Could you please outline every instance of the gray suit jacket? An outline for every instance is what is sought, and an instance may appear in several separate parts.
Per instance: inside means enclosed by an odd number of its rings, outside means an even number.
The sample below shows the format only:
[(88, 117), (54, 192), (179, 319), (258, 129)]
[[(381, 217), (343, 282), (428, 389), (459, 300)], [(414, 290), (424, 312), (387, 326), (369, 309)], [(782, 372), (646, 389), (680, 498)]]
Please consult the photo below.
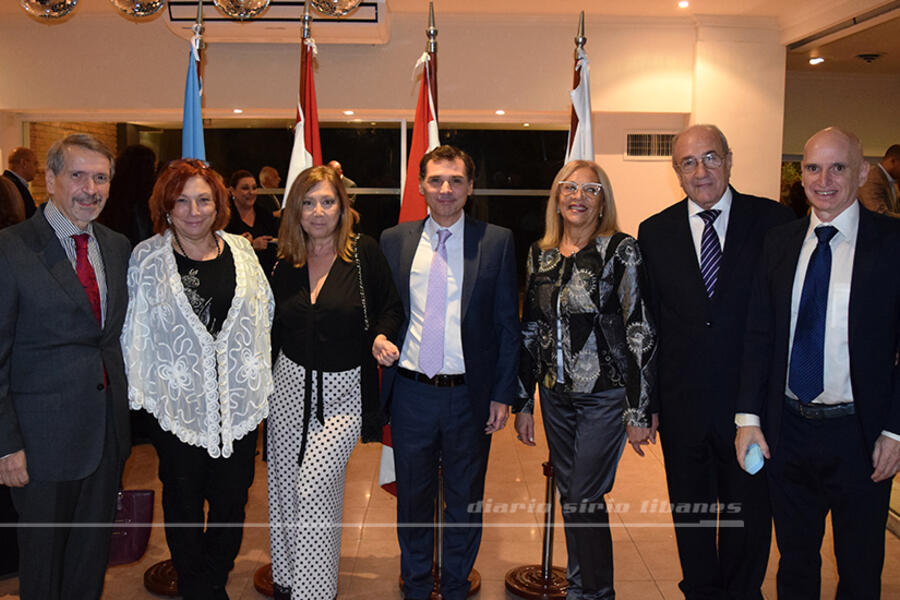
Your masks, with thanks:
[[(513, 237), (509, 230), (464, 216), (464, 267), (461, 314), (461, 332), (467, 384), (472, 405), (477, 417), (487, 419), (491, 400), (511, 405), (516, 391), (518, 360), (521, 337), (518, 313), (518, 298)], [(401, 349), (409, 326), (410, 296), (409, 280), (412, 264), (424, 225), (424, 220), (400, 224), (383, 232), (381, 246), (393, 274), (393, 278), (404, 307), (404, 319), (396, 344)], [(388, 407), (396, 371), (396, 365), (382, 372), (382, 405)]]
[[(95, 470), (103, 454), (107, 417), (113, 416), (119, 455), (124, 460), (129, 454), (130, 436), (125, 376), (119, 338), (127, 306), (126, 272), (131, 246), (126, 238), (97, 223), (93, 227), (103, 257), (107, 286), (107, 310), (103, 329), (98, 325), (85, 292), (63, 248), (40, 209), (27, 221), (0, 231), (0, 457), (24, 449), (31, 480), (61, 481), (85, 478)], [(104, 366), (109, 389), (104, 382)]]

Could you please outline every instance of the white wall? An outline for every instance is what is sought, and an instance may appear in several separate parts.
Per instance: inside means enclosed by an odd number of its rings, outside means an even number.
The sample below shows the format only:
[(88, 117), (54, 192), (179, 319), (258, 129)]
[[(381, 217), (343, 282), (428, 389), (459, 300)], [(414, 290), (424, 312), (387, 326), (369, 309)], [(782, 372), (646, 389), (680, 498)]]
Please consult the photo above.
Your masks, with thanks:
[[(611, 174), (619, 202), (622, 228), (633, 233), (641, 220), (682, 197), (668, 161), (624, 161), (625, 130), (680, 130), (688, 121), (718, 123), (735, 148), (734, 180), (743, 191), (771, 195), (777, 193), (781, 148), (784, 57), (774, 22), (740, 19), (680, 19), (590, 18), (586, 21), (587, 50), (590, 57), (597, 158)], [(21, 14), (5, 17), (0, 24), (0, 115), (0, 147), (5, 151), (21, 142), (21, 120), (180, 121), (188, 43), (170, 32), (161, 18), (142, 23), (128, 22), (111, 10), (107, 13), (78, 15), (61, 24), (46, 25)], [(504, 108), (506, 123), (530, 122), (568, 127), (568, 91), (571, 86), (575, 19), (521, 15), (468, 17), (459, 15), (439, 16), (439, 103), (442, 122), (496, 123), (495, 109)], [(413, 118), (417, 90), (411, 76), (414, 62), (425, 46), (425, 15), (404, 13), (391, 15), (391, 42), (385, 45), (320, 45), (316, 83), (321, 120), (343, 120), (342, 109), (353, 109), (360, 120)], [(228, 117), (235, 106), (244, 109), (243, 117), (292, 118), (297, 95), (299, 58), (297, 44), (212, 44), (205, 55), (205, 117)]]
[(888, 147), (900, 142), (900, 80), (896, 77), (842, 74), (821, 74), (789, 73), (786, 80), (785, 100), (784, 147), (785, 154), (801, 154), (805, 141), (818, 130), (833, 125), (845, 127), (859, 136), (866, 156), (881, 158)]

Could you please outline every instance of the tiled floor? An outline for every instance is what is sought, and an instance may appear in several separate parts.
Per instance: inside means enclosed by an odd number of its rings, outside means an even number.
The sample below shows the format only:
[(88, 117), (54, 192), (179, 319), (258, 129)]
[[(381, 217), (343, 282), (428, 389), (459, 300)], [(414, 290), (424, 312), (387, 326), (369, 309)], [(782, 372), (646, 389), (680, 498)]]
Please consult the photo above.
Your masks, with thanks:
[[(505, 589), (504, 576), (512, 567), (540, 563), (543, 516), (536, 505), (544, 503), (545, 485), (541, 464), (548, 454), (538, 418), (537, 448), (529, 448), (517, 442), (511, 425), (495, 436), (488, 472), (485, 499), (485, 530), (476, 568), (482, 576), (482, 586), (476, 600), (515, 600)], [(617, 509), (612, 518), (617, 598), (624, 600), (681, 599), (677, 586), (680, 570), (670, 517), (657, 508), (667, 503), (662, 457), (658, 446), (653, 446), (642, 460), (627, 447), (620, 464), (616, 484), (607, 501)], [(395, 499), (377, 487), (377, 472), (380, 456), (379, 445), (360, 445), (354, 450), (348, 466), (339, 588), (340, 600), (373, 599), (400, 600), (398, 587), (399, 550), (395, 536)], [(231, 600), (264, 600), (251, 583), (254, 572), (269, 561), (265, 474), (265, 465), (260, 461), (249, 504), (243, 546), (227, 586)], [(162, 528), (154, 528), (146, 556), (138, 563), (108, 569), (104, 600), (155, 599), (143, 586), (143, 573), (151, 564), (169, 557)], [(155, 453), (150, 445), (137, 446), (127, 466), (125, 480), (127, 488), (158, 488)], [(883, 598), (900, 598), (900, 541), (888, 533), (883, 581)], [(823, 598), (833, 597), (837, 578), (828, 530), (823, 555)], [(774, 599), (774, 579), (777, 551), (773, 548), (764, 591), (767, 598)], [(0, 580), (0, 600), (17, 599), (17, 579)], [(565, 563), (563, 531), (556, 529), (553, 560), (558, 566)], [(162, 518), (157, 492), (156, 522)]]

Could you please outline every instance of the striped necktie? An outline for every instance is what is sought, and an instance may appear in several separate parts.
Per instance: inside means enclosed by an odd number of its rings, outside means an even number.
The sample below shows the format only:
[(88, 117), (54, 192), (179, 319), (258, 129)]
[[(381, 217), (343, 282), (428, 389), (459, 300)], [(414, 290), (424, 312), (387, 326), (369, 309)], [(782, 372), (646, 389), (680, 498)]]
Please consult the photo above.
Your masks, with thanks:
[(708, 297), (712, 298), (715, 292), (720, 265), (722, 252), (718, 235), (714, 227), (714, 222), (721, 213), (719, 209), (709, 209), (697, 214), (705, 223), (701, 238), (700, 259), (700, 267)]

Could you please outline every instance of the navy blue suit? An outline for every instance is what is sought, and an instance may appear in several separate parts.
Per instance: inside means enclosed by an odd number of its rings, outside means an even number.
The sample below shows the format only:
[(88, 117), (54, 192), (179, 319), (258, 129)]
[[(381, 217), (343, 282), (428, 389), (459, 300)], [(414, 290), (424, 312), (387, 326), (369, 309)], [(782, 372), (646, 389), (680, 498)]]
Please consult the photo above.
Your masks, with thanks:
[[(404, 581), (404, 594), (409, 598), (428, 598), (432, 588), (431, 568), (433, 548), (432, 526), (404, 527), (405, 523), (432, 523), (438, 461), (443, 467), (446, 523), (469, 523), (471, 527), (453, 527), (444, 530), (444, 566), (441, 589), (445, 600), (462, 600), (468, 589), (467, 578), (476, 558), (481, 535), (481, 513), (469, 507), (482, 500), (490, 439), (484, 432), (492, 400), (510, 405), (514, 398), (520, 341), (514, 245), (511, 231), (465, 217), (460, 322), (466, 384), (452, 388), (438, 388), (397, 376), (397, 366), (383, 370), (382, 404), (391, 417), (398, 495), (398, 536), (401, 548), (401, 571)], [(401, 349), (409, 326), (411, 268), (425, 221), (398, 224), (382, 233), (381, 244), (404, 307), (404, 320), (397, 346)]]
[(856, 414), (834, 419), (807, 420), (784, 410), (789, 344), (793, 284), (803, 240), (809, 226), (809, 217), (772, 230), (766, 239), (750, 305), (737, 412), (758, 414), (772, 457), (766, 468), (771, 483), (774, 518), (781, 557), (778, 578), (779, 598), (819, 598), (819, 554), (826, 512), (831, 511), (840, 580), (837, 597), (877, 598), (880, 592), (880, 577), (884, 556), (884, 532), (891, 482), (871, 483), (873, 445), (883, 430), (900, 434), (900, 367), (896, 361), (900, 344), (900, 221), (870, 212), (861, 205), (851, 279), (848, 322), (850, 375)]

